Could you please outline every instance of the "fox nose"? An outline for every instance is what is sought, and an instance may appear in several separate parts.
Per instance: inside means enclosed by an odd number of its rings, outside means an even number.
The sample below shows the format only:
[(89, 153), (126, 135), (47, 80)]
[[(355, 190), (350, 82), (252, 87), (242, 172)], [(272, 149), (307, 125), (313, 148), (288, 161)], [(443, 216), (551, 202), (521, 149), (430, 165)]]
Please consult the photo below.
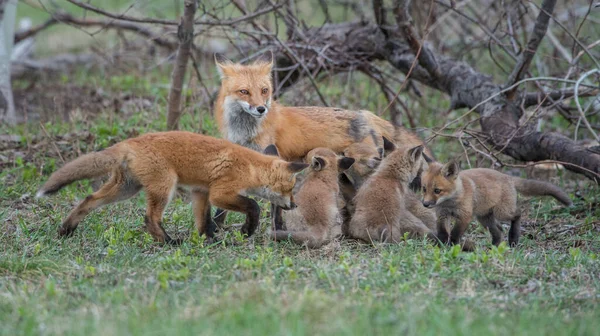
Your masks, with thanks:
[(289, 206), (285, 205), (287, 206), (280, 206), (280, 208), (287, 211), (292, 210), (298, 207), (297, 206), (294, 202), (291, 202)]
[(436, 204), (432, 201), (424, 201), (426, 200), (422, 201), (423, 206), (427, 208), (433, 207)]
[(266, 113), (266, 108), (263, 106), (258, 106), (256, 109), (258, 113), (263, 114), (265, 111)]

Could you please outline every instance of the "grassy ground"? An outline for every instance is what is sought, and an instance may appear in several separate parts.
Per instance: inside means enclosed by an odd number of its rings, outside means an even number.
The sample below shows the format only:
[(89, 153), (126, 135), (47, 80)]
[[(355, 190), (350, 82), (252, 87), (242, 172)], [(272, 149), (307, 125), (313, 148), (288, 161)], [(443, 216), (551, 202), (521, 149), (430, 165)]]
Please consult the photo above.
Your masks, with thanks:
[[(165, 213), (166, 231), (187, 241), (179, 247), (157, 245), (143, 229), (144, 196), (98, 210), (85, 219), (71, 239), (58, 239), (56, 230), (71, 208), (95, 188), (92, 182), (75, 183), (48, 199), (36, 200), (31, 197), (53, 170), (82, 153), (98, 150), (136, 134), (165, 129), (165, 110), (170, 67), (154, 60), (152, 66), (142, 67), (115, 63), (104, 69), (79, 69), (30, 81), (26, 79), (13, 83), (20, 103), (46, 111), (39, 115), (53, 121), (11, 128), (0, 124), (0, 335), (39, 334), (230, 334), (259, 335), (284, 334), (401, 334), (588, 335), (597, 334), (600, 327), (600, 192), (597, 187), (565, 175), (557, 182), (571, 193), (576, 205), (567, 210), (548, 199), (523, 200), (523, 235), (521, 245), (514, 249), (489, 247), (490, 236), (473, 222), (467, 235), (479, 244), (476, 253), (463, 253), (453, 248), (440, 249), (421, 241), (410, 240), (396, 245), (366, 246), (350, 241), (334, 242), (316, 252), (288, 244), (277, 244), (267, 239), (267, 219), (259, 232), (248, 240), (240, 239), (236, 225), (244, 219), (233, 213), (219, 234), (223, 244), (207, 246), (194, 230), (192, 210), (184, 195), (175, 199)], [(387, 104), (376, 86), (356, 73), (320, 81), (320, 88), (331, 105), (382, 111)], [(444, 124), (439, 112), (447, 109), (448, 99), (432, 91), (424, 91), (426, 99), (402, 94), (420, 127), (439, 127)], [(181, 124), (184, 129), (217, 135), (205, 101), (194, 94), (201, 91), (192, 79), (185, 92), (187, 109)], [(319, 104), (309, 84), (303, 85), (281, 97), (284, 102), (295, 104)], [(439, 159), (444, 160), (463, 151), (458, 140), (439, 138), (430, 144)], [(209, 59), (201, 69), (211, 90), (217, 87), (214, 69)], [(547, 117), (544, 130), (565, 128), (564, 119)], [(108, 8), (120, 8), (118, 0), (96, 5)], [(141, 107), (124, 108), (131, 101), (144, 102)], [(66, 27), (57, 27), (48, 35), (59, 35)], [(453, 119), (465, 111), (454, 111), (447, 116)], [(77, 44), (77, 39), (62, 38), (67, 43)], [(37, 23), (46, 18), (32, 14)], [(32, 13), (35, 9), (25, 9), (20, 13)]]
[(186, 334), (359, 334), (371, 333), (448, 334), (482, 333), (501, 334), (595, 334), (600, 326), (600, 260), (598, 189), (592, 186), (577, 190), (585, 199), (575, 197), (575, 207), (566, 210), (546, 199), (525, 201), (524, 235), (521, 246), (515, 249), (489, 247), (489, 236), (476, 224), (471, 225), (470, 235), (479, 245), (476, 253), (463, 253), (451, 248), (440, 249), (423, 242), (410, 240), (398, 245), (370, 247), (347, 241), (335, 242), (320, 250), (312, 251), (287, 244), (276, 244), (266, 238), (267, 220), (257, 235), (248, 240), (241, 239), (234, 224), (243, 221), (242, 216), (230, 215), (227, 226), (220, 233), (223, 244), (207, 247), (194, 231), (191, 207), (184, 197), (175, 199), (165, 214), (167, 231), (187, 239), (182, 247), (159, 246), (143, 230), (144, 196), (101, 209), (88, 216), (71, 239), (58, 239), (56, 229), (71, 207), (93, 190), (90, 182), (75, 183), (49, 199), (36, 200), (31, 197), (51, 171), (78, 153), (100, 149), (128, 136), (164, 127), (158, 116), (150, 114), (135, 114), (125, 120), (104, 118), (68, 123), (51, 123), (3, 129), (1, 133), (15, 135), (12, 145), (5, 141), (3, 154), (16, 154), (14, 162), (4, 165), (0, 177), (0, 246), (0, 334), (160, 334), (171, 332)]

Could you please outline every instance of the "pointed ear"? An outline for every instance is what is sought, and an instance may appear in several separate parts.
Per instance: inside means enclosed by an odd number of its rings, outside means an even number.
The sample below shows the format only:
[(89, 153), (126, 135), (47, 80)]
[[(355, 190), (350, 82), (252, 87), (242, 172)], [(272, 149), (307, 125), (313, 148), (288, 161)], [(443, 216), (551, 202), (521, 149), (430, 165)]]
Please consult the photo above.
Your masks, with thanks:
[(232, 64), (233, 66), (233, 62), (226, 58), (222, 55), (215, 52), (214, 57), (215, 63), (221, 79), (225, 79), (228, 75), (229, 69)]
[(441, 172), (444, 177), (449, 179), (454, 178), (457, 176), (460, 170), (460, 163), (454, 160), (447, 163), (442, 167)]
[(417, 146), (410, 149), (409, 150), (408, 152), (410, 160), (413, 163), (415, 163), (422, 157), (424, 146), (422, 145), (418, 146)]
[(264, 151), (263, 153), (266, 155), (275, 156), (279, 156), (278, 150), (276, 146), (277, 145), (272, 144), (268, 146), (267, 146)]
[(426, 155), (424, 151), (422, 154), (424, 158), (427, 163), (432, 163), (433, 161), (432, 157), (431, 159), (427, 154)]
[(343, 157), (338, 160), (338, 169), (344, 171), (348, 169), (354, 164), (355, 160), (354, 158), (347, 157)]
[(311, 167), (316, 171), (321, 171), (326, 165), (326, 161), (321, 157), (317, 156), (313, 156), (312, 160), (311, 161)]
[(287, 166), (288, 171), (292, 172), (293, 173), (298, 173), (302, 171), (308, 167), (309, 165), (310, 164), (299, 162), (289, 162)]
[(255, 60), (254, 64), (267, 64), (271, 66), (273, 65), (274, 61), (274, 56), (272, 51), (271, 50), (267, 50), (266, 52), (261, 55)]
[(385, 137), (381, 137), (383, 138), (384, 148), (385, 151), (393, 151), (396, 149), (396, 145), (389, 140)]

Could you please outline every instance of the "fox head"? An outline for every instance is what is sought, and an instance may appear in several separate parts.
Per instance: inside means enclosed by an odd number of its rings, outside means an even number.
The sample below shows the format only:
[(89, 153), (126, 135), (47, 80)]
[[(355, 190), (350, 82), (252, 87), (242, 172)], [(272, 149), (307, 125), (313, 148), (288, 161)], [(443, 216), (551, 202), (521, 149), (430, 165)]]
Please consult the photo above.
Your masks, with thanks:
[[(296, 205), (293, 200), (293, 190), (297, 180), (296, 176), (309, 166), (309, 164), (298, 162), (289, 162), (278, 159), (272, 161), (270, 170), (261, 171), (261, 173), (266, 173), (267, 187), (277, 195), (270, 194), (267, 198), (270, 202), (286, 210), (294, 209)], [(275, 145), (268, 145), (263, 153), (270, 156), (279, 156), (277, 148)]]
[(355, 143), (346, 148), (343, 153), (345, 157), (352, 158), (355, 160), (353, 165), (348, 169), (344, 173), (348, 179), (357, 190), (364, 182), (379, 166), (383, 157), (383, 150), (375, 147), (375, 146), (363, 143)]
[(273, 64), (272, 53), (269, 61), (259, 60), (249, 65), (244, 65), (225, 60), (219, 61), (215, 56), (215, 60), (221, 79), (221, 89), (220, 94), (224, 96), (224, 109), (230, 113), (239, 114), (246, 114), (260, 120), (267, 115), (271, 106), (272, 98), (272, 82), (271, 73)]
[(327, 148), (316, 148), (309, 152), (306, 157), (310, 164), (310, 171), (315, 173), (324, 172), (332, 172), (336, 182), (338, 173), (344, 172), (356, 163), (354, 158), (344, 157), (340, 157), (331, 150)]
[(422, 202), (425, 207), (429, 208), (443, 203), (454, 198), (458, 189), (459, 183), (457, 179), (460, 169), (460, 164), (455, 161), (452, 161), (443, 165), (439, 163), (435, 162), (430, 163), (428, 169), (422, 176), (422, 185), (423, 197)]

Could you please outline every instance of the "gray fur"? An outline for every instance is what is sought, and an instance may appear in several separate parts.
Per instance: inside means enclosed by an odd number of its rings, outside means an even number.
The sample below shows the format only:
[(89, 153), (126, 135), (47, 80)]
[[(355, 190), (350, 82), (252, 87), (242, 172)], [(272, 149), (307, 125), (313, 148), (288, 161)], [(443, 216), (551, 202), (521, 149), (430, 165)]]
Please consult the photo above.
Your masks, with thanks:
[(225, 102), (224, 111), (224, 117), (228, 126), (227, 139), (232, 142), (257, 151), (262, 151), (262, 148), (253, 142), (254, 138), (260, 133), (262, 118), (258, 118), (246, 112), (243, 106), (237, 101), (227, 98)]
[(366, 119), (361, 112), (357, 112), (355, 118), (351, 119), (349, 125), (348, 134), (352, 137), (355, 142), (359, 142), (363, 140), (369, 133), (370, 129)]

